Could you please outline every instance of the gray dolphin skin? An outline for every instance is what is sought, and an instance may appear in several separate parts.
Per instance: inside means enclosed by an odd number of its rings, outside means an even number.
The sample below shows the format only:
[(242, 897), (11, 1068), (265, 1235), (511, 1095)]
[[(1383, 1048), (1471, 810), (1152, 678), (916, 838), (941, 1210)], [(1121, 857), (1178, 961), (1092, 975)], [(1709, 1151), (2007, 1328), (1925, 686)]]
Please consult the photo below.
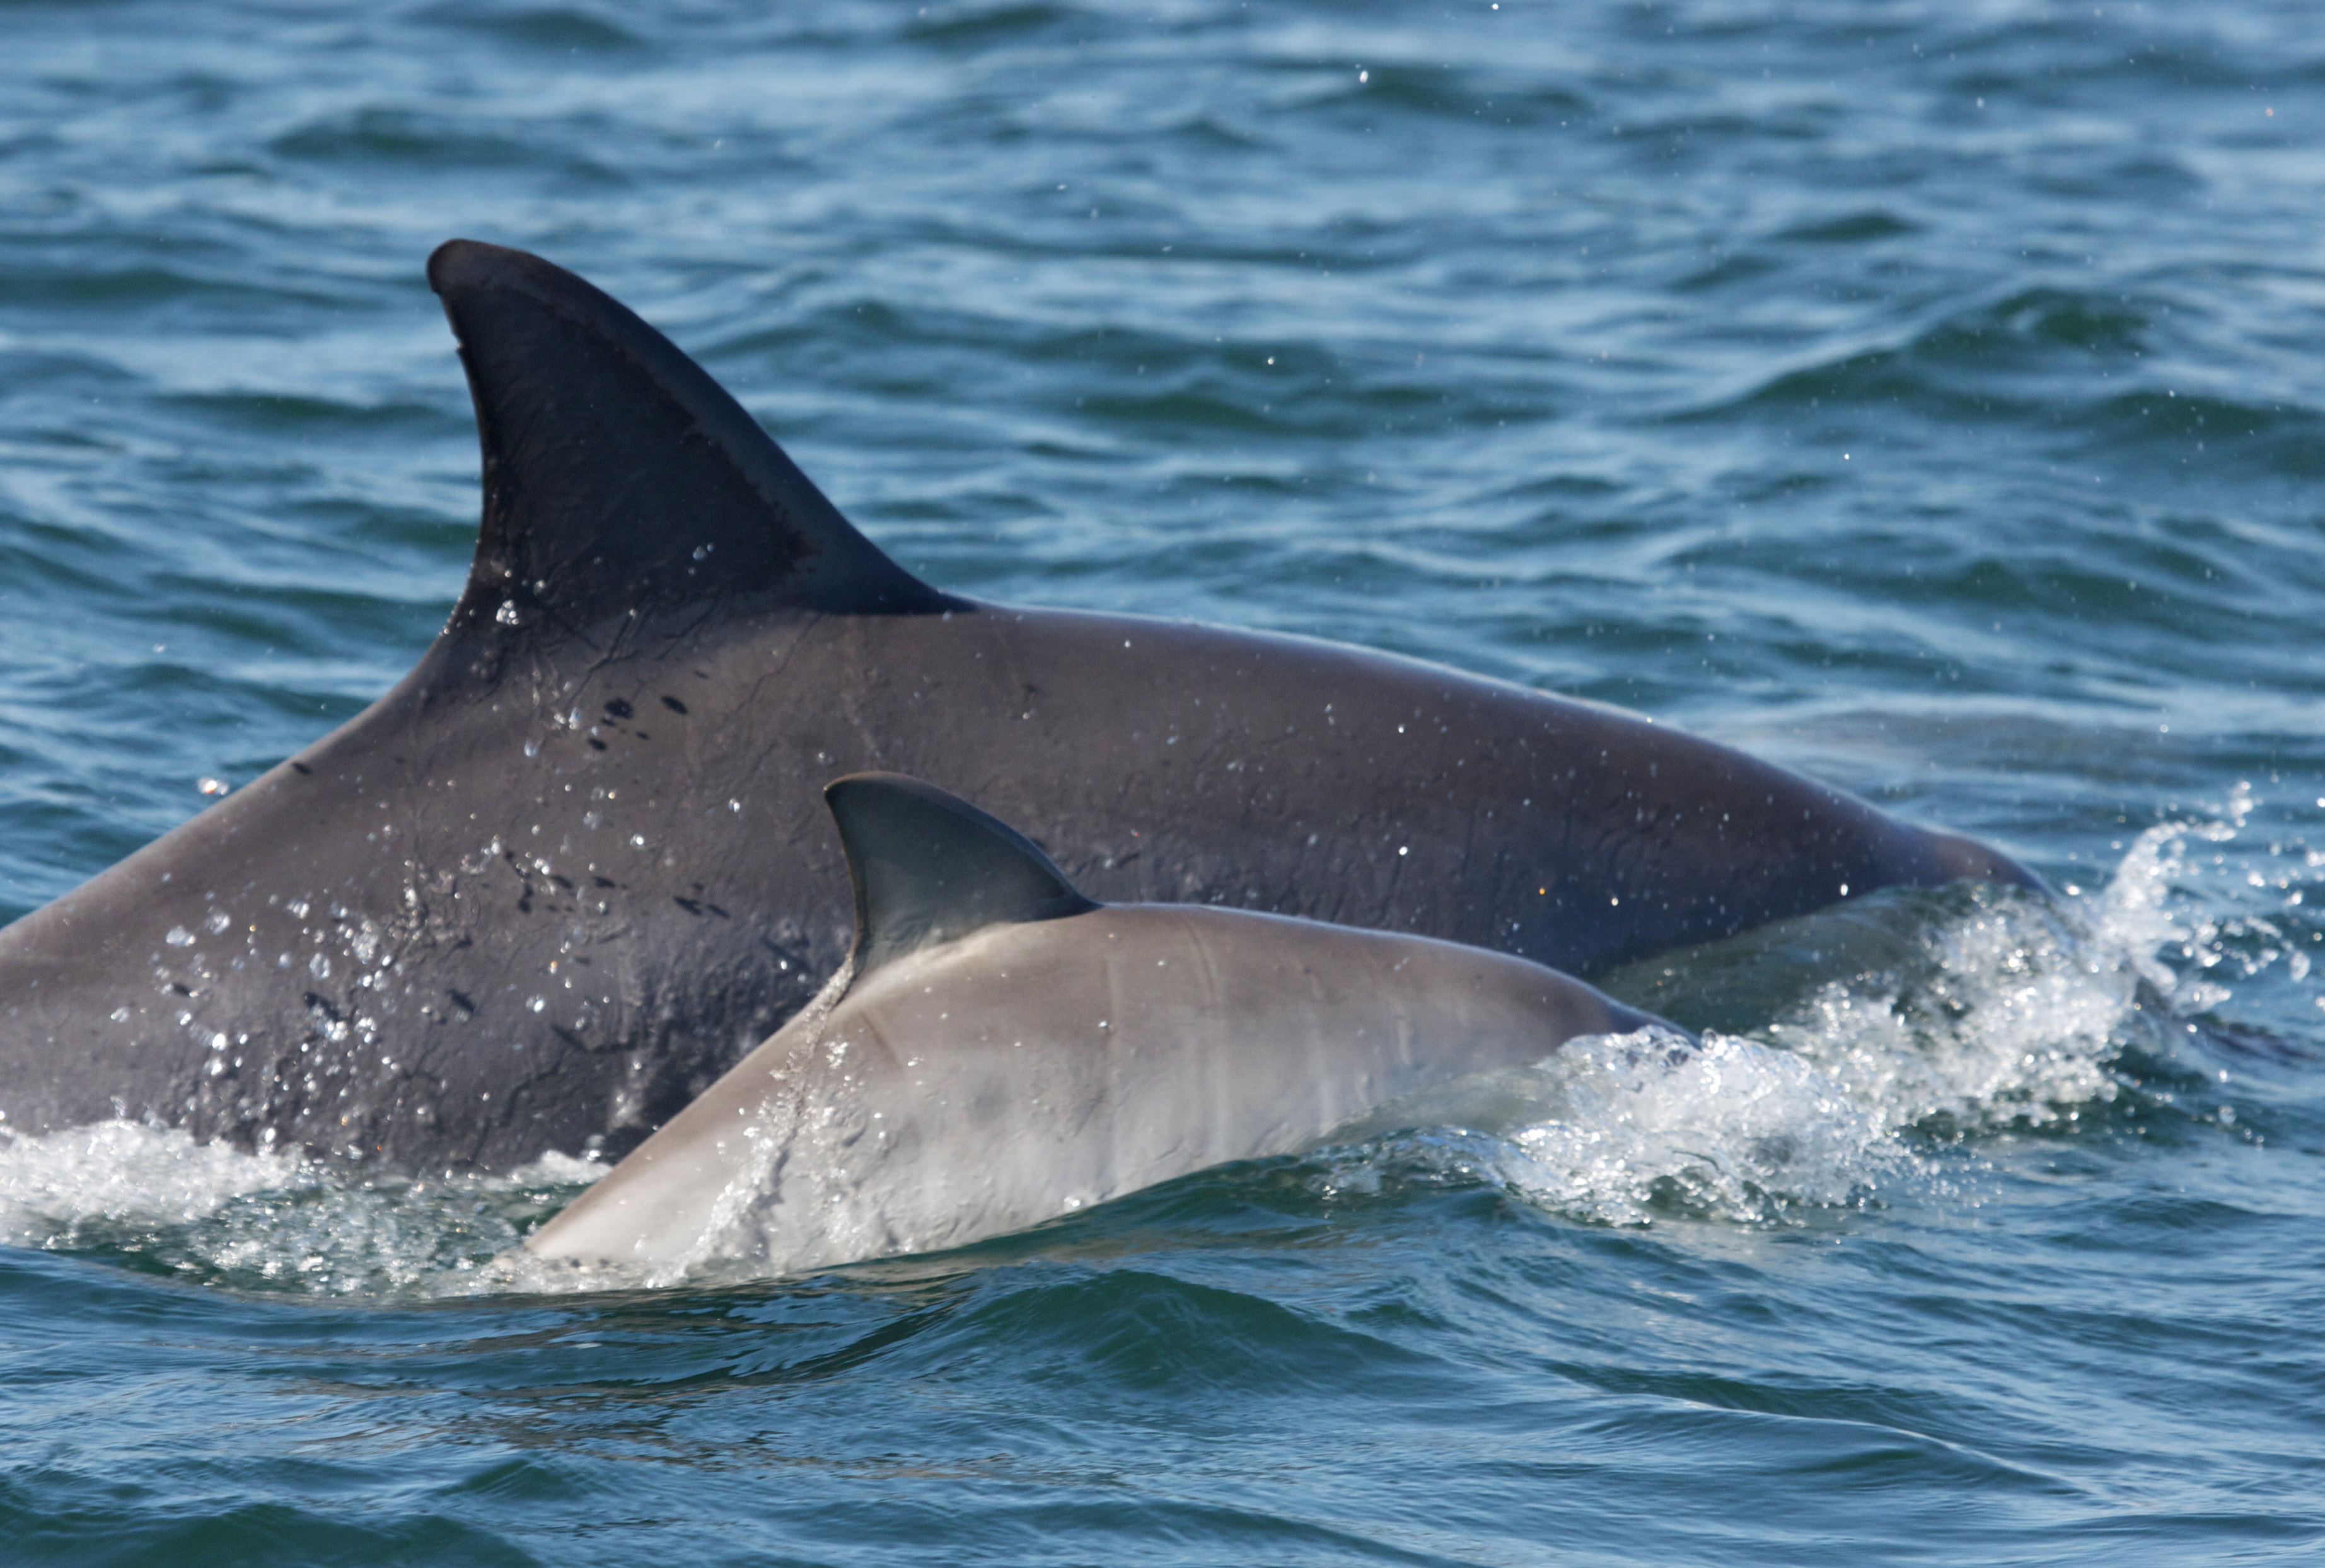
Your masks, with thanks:
[(709, 1263), (776, 1273), (965, 1245), (1226, 1161), (1297, 1152), (1403, 1096), (1472, 1074), (1534, 1063), (1576, 1036), (1678, 1030), (1530, 961), (1453, 944), (1216, 907), (1092, 903), (1029, 841), (973, 807), (913, 779), (870, 773), (838, 780), (828, 792), (857, 890), (857, 938), (848, 965), (820, 998), (525, 1241), (536, 1258), (625, 1267), (659, 1284)]
[(483, 518), (472, 575), (440, 634), (404, 680), (341, 728), (75, 890), (0, 931), (0, 1126), (28, 1133), (127, 1115), (215, 1137), (421, 1167), (511, 1168), (551, 1149), (619, 1156), (681, 1109), (813, 996), (848, 948), (849, 885), (819, 799), (824, 782), (856, 770), (905, 771), (978, 801), (1037, 839), (1082, 889), (1107, 899), (1232, 905), (1468, 943), (1582, 975), (1890, 885), (2033, 879), (1979, 844), (1899, 822), (1849, 795), (1633, 715), (1355, 648), (1170, 622), (975, 604), (920, 583), (861, 536), (738, 404), (664, 337), (591, 285), (529, 254), (455, 240), (429, 261), (473, 391), (483, 451)]

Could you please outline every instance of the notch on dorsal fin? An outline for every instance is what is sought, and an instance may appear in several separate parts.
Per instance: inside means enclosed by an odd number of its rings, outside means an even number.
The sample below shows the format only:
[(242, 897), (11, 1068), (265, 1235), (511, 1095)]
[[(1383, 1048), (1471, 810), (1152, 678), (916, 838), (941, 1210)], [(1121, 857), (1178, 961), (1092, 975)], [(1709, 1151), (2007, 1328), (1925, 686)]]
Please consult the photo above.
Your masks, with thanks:
[(1039, 921), (1082, 913), (1099, 907), (1079, 891), (1039, 848), (1011, 827), (966, 802), (921, 780), (897, 774), (865, 773), (843, 778), (828, 786), (824, 795), (838, 826), (851, 875), (857, 910), (854, 974), (858, 981), (885, 963), (926, 946), (959, 938), (990, 924)]
[(576, 276), (524, 252), (454, 239), (432, 254), (427, 271), (458, 338), (476, 407), (483, 453), (483, 523), (471, 577), (447, 629), (520, 627), (520, 636), (577, 632), (617, 614), (645, 614), (729, 601), (845, 613), (922, 613), (958, 604), (898, 567), (857, 530), (709, 374), (625, 307)]

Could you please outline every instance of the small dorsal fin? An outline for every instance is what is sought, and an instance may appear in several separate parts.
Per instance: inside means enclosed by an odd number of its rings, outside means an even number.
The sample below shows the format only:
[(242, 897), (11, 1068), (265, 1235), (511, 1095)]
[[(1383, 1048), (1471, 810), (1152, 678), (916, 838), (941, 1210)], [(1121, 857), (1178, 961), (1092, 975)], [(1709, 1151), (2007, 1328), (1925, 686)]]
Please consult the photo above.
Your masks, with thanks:
[(959, 937), (989, 925), (1039, 921), (1082, 913), (1099, 907), (1079, 891), (1039, 848), (1011, 827), (966, 802), (925, 782), (898, 774), (863, 772), (829, 784), (824, 795), (838, 826), (850, 872), (857, 915), (853, 972), (858, 981), (885, 963), (921, 948)]
[(474, 241), (451, 240), (431, 256), (427, 273), (458, 337), (476, 408), (483, 454), (484, 516), (472, 575), (447, 630), (519, 628), (518, 636), (579, 632), (610, 617), (735, 602), (848, 613), (927, 613), (957, 604), (894, 564), (847, 521), (726, 391), (660, 333), (594, 286), (536, 256)]

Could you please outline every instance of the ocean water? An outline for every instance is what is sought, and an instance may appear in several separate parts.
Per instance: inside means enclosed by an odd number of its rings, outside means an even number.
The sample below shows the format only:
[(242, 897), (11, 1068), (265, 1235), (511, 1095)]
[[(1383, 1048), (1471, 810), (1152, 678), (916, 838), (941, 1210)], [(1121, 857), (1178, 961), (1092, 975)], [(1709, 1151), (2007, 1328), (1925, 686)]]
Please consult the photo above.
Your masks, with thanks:
[(2325, 658), (2324, 33), (2300, 5), (1297, 3), (326, 5), (8, 0), (0, 19), (0, 915), (44, 903), (355, 713), (418, 658), (461, 585), (475, 531), (477, 459), (464, 387), (421, 262), (453, 234), (535, 248), (608, 288), (703, 358), (871, 536), (931, 581), (974, 595), (1308, 632), (1643, 709), (2011, 850), (2059, 894), (1893, 893), (1605, 977), (1706, 1035), (1681, 1064), (1591, 1043), (1313, 1155), (1219, 1169), (970, 1250), (787, 1278), (557, 1293), (501, 1255), (594, 1172), (560, 1160), (503, 1179), (384, 1179), (122, 1123), (0, 1145), (0, 1561), (12, 1564), (2307, 1563), (2325, 1554)]

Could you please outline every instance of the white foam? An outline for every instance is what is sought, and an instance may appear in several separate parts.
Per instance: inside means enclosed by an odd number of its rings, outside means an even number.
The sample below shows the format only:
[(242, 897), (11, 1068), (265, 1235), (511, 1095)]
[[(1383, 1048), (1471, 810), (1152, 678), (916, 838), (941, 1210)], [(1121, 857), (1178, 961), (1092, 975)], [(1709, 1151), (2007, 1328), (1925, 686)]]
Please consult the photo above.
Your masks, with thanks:
[(299, 1185), (304, 1162), (294, 1157), (245, 1153), (222, 1146), (199, 1144), (183, 1132), (120, 1120), (40, 1136), (0, 1135), (0, 1240), (17, 1246), (41, 1246), (94, 1220), (122, 1221), (184, 1225), (205, 1218), (238, 1195)]
[(1554, 1062), (1563, 1113), (1515, 1132), (1497, 1174), (1544, 1206), (1607, 1222), (1645, 1223), (1659, 1205), (1750, 1221), (1776, 1217), (1796, 1204), (1839, 1205), (1861, 1201), (1906, 1158), (1884, 1117), (1800, 1057), (1751, 1040), (1714, 1034), (1680, 1061), (1625, 1049), (1618, 1040), (1590, 1041)]
[(554, 1153), (505, 1177), (384, 1178), (304, 1156), (199, 1143), (184, 1132), (122, 1120), (41, 1135), (0, 1134), (0, 1243), (23, 1247), (139, 1254), (198, 1279), (329, 1294), (435, 1293), (466, 1288), (467, 1278), (517, 1241), (531, 1222), (605, 1173), (604, 1165)]
[(2078, 1119), (2081, 1104), (2112, 1100), (2118, 1085), (2107, 1068), (2137, 1010), (2136, 973), (2112, 942), (2092, 939), (2028, 899), (1994, 901), (1974, 915), (1922, 934), (1918, 962), (1901, 973), (1829, 983), (1765, 1028), (1767, 1040), (1796, 1054), (1893, 1130), (1942, 1118), (1962, 1131), (1984, 1130), (2012, 1122), (2038, 1125)]
[(1661, 1213), (1686, 1212), (1746, 1220), (1771, 1219), (1801, 1204), (1852, 1204), (1907, 1158), (1885, 1120), (1797, 1055), (1746, 1038), (1710, 1034), (1693, 1048), (1657, 1032), (1578, 1038), (1532, 1068), (1486, 1075), (1387, 1111), (1380, 1121), (1411, 1109), (1461, 1133), (1425, 1132), (1328, 1150), (1325, 1190), (1376, 1192), (1385, 1173), (1412, 1168), (1487, 1180), (1547, 1209), (1607, 1224), (1648, 1224)]

